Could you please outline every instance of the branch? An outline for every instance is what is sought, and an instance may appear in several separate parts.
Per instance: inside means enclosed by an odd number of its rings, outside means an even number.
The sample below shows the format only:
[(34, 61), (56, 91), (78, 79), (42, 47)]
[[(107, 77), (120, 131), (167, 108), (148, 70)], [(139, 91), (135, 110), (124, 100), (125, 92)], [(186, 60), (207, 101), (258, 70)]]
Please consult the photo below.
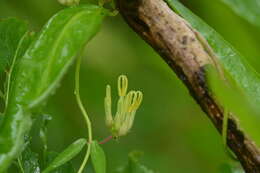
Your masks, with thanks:
[[(118, 0), (118, 7), (122, 15), (128, 24), (147, 42), (158, 52), (165, 61), (184, 83), (189, 90), (190, 93), (200, 106), (202, 110), (206, 113), (220, 133), (222, 129), (222, 122), (224, 113), (222, 107), (217, 102), (207, 88), (206, 77), (204, 70), (205, 65), (210, 64), (214, 64), (212, 58), (203, 46), (193, 30), (185, 20), (173, 12), (163, 0)], [(260, 151), (252, 141), (238, 128), (236, 120), (231, 116), (228, 121), (227, 143), (230, 148), (235, 154), (247, 173), (260, 173)]]

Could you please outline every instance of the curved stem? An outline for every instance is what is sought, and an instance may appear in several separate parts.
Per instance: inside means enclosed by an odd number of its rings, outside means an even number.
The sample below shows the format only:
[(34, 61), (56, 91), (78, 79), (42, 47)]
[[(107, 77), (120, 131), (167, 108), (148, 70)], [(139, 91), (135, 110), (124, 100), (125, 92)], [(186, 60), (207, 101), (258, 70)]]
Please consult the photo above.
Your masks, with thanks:
[(20, 157), (18, 157), (17, 161), (18, 159), (18, 162), (19, 168), (21, 172), (21, 173), (25, 173), (22, 165)]
[(82, 173), (82, 172), (85, 167), (87, 162), (90, 155), (90, 149), (92, 141), (92, 131), (91, 122), (85, 109), (81, 100), (80, 96), (79, 87), (80, 69), (82, 56), (80, 56), (77, 60), (76, 66), (75, 77), (75, 92), (77, 103), (84, 117), (88, 130), (88, 147), (86, 153), (86, 154), (82, 163), (78, 171), (78, 173)]

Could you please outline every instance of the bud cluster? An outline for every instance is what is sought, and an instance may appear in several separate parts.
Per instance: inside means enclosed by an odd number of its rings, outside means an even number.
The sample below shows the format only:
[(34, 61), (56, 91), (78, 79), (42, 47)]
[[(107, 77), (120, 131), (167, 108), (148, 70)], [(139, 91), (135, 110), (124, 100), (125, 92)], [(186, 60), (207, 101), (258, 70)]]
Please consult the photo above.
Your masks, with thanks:
[(121, 75), (118, 79), (118, 91), (119, 99), (117, 103), (117, 111), (114, 117), (112, 115), (111, 107), (112, 103), (111, 98), (111, 87), (107, 84), (106, 91), (106, 96), (104, 100), (105, 110), (106, 120), (106, 124), (110, 129), (114, 137), (116, 137), (123, 136), (127, 134), (131, 128), (133, 124), (136, 112), (140, 105), (142, 101), (143, 97), (143, 95), (141, 91), (131, 91), (127, 93), (128, 85), (128, 80), (126, 76), (125, 75)]

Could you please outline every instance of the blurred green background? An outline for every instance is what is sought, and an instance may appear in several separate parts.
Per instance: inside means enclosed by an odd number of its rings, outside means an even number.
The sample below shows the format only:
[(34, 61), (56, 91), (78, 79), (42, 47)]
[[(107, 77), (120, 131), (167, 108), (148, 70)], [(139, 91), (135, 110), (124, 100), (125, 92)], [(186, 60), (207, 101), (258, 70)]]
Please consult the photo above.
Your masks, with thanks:
[[(81, 96), (91, 118), (94, 130), (94, 137), (99, 140), (109, 135), (104, 123), (104, 113), (103, 102), (106, 84), (111, 84), (115, 104), (117, 76), (121, 74), (129, 75), (130, 88), (143, 90), (144, 96), (144, 101), (136, 116), (136, 120), (131, 132), (128, 136), (122, 138), (118, 141), (113, 141), (103, 145), (108, 159), (108, 172), (112, 172), (119, 166), (126, 163), (128, 153), (133, 150), (139, 150), (144, 152), (143, 162), (150, 168), (161, 173), (218, 173), (219, 166), (230, 161), (224, 151), (220, 136), (210, 121), (191, 97), (185, 87), (170, 69), (154, 51), (129, 28), (120, 15), (116, 17), (110, 17), (106, 19), (99, 33), (86, 48), (81, 74)], [(259, 47), (260, 35), (257, 28), (240, 18), (219, 0), (182, 0), (183, 3), (215, 29), (240, 51), (257, 71), (260, 66), (260, 61), (256, 61), (260, 54)], [(77, 106), (73, 92), (74, 88), (74, 66), (65, 77), (55, 95), (51, 98), (46, 106), (45, 112), (54, 116), (48, 127), (49, 149), (60, 151), (76, 139), (88, 134), (81, 114)], [(63, 7), (54, 0), (0, 0), (0, 18), (15, 16), (24, 19), (29, 23), (32, 30), (38, 31), (50, 17)], [(40, 150), (41, 144), (36, 135), (33, 141), (34, 151)], [(74, 161), (75, 166), (78, 166), (83, 154)]]

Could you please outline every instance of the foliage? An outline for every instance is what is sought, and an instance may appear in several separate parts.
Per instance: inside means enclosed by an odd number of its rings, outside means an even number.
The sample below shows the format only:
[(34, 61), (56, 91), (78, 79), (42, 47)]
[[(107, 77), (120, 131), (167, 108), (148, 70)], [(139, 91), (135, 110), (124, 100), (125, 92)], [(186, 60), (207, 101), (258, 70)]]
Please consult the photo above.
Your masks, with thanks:
[(39, 159), (37, 158), (39, 158), (38, 154), (35, 153), (31, 151), (32, 150), (28, 147), (26, 147), (26, 148), (23, 152), (20, 158), (18, 158), (22, 160), (18, 160), (23, 164), (19, 165), (22, 167), (20, 167), (23, 171), (25, 173), (39, 173), (40, 171)]
[[(51, 171), (51, 173), (74, 173), (75, 171), (73, 167), (71, 162), (68, 162), (64, 164), (63, 165), (56, 168), (55, 170)], [(52, 152), (48, 152), (47, 155), (47, 164), (51, 164), (54, 160), (59, 154), (59, 153), (51, 151)]]
[(246, 0), (248, 1), (240, 0), (221, 0), (225, 3), (239, 15), (250, 22), (251, 23), (256, 26), (260, 27), (260, 14), (259, 10), (260, 6), (260, 2), (257, 0)]
[(3, 72), (4, 70), (8, 71), (8, 70), (7, 66), (11, 66), (13, 58), (15, 57), (17, 53), (16, 51), (22, 38), (26, 33), (28, 29), (28, 27), (26, 23), (24, 21), (16, 19), (17, 18), (8, 18), (10, 19), (5, 19), (0, 22), (0, 72)]
[[(41, 113), (48, 99), (56, 90), (60, 84), (63, 76), (68, 72), (71, 65), (82, 52), (86, 44), (96, 35), (105, 16), (116, 14), (115, 1), (99, 1), (99, 5), (87, 4), (78, 4), (80, 0), (59, 0), (64, 5), (76, 5), (60, 11), (51, 18), (39, 33), (30, 32), (26, 23), (13, 17), (0, 21), (0, 71), (5, 77), (3, 96), (5, 104), (4, 116), (0, 115), (0, 172), (5, 172), (8, 168), (16, 166), (17, 171), (23, 173), (71, 173), (76, 172), (71, 160), (81, 152), (84, 146), (88, 146), (84, 160), (78, 172), (83, 172), (90, 154), (93, 167), (96, 173), (104, 173), (108, 171), (106, 159), (110, 160), (110, 155), (106, 156), (101, 144), (96, 140), (92, 139), (92, 129), (90, 120), (84, 107), (79, 94), (79, 75), (82, 55), (78, 58), (75, 79), (75, 92), (79, 106), (85, 118), (88, 129), (88, 140), (82, 138), (74, 142), (60, 153), (48, 150), (47, 126), (52, 117)], [(217, 56), (225, 72), (228, 83), (220, 79), (217, 73), (209, 69), (208, 78), (210, 88), (219, 101), (227, 111), (236, 115), (240, 121), (241, 126), (259, 145), (260, 139), (258, 132), (259, 111), (256, 107), (260, 101), (259, 76), (237, 51), (215, 31), (176, 0), (166, 0), (173, 10), (186, 19), (191, 25), (195, 29), (205, 37)], [(134, 120), (136, 111), (142, 101), (142, 91), (133, 91), (127, 92), (126, 76), (120, 76), (118, 84), (119, 92), (119, 99), (115, 116), (113, 117), (111, 111), (112, 106), (110, 86), (107, 86), (105, 101), (106, 124), (110, 129), (113, 137), (117, 138), (130, 132)], [(240, 15), (255, 25), (259, 26), (257, 2), (253, 0), (247, 1), (234, 1), (223, 0)], [(121, 173), (150, 173), (154, 172), (139, 162), (140, 152), (133, 152), (129, 154), (127, 164), (115, 172)], [(40, 116), (41, 122), (38, 134), (42, 141), (41, 154), (34, 152), (30, 140), (24, 138), (30, 134), (31, 127)], [(227, 169), (222, 169), (220, 173), (243, 172), (239, 170), (229, 166)], [(109, 9), (104, 8), (103, 6), (109, 7)]]
[(105, 173), (106, 171), (106, 159), (105, 154), (103, 150), (99, 145), (97, 141), (93, 141), (91, 145), (91, 158), (94, 169), (96, 173)]
[(155, 172), (149, 169), (145, 166), (141, 164), (139, 160), (142, 155), (142, 152), (136, 151), (131, 151), (133, 152), (129, 153), (128, 159), (128, 163), (123, 167), (119, 168), (116, 172), (117, 173), (153, 173)]
[(76, 141), (55, 157), (51, 163), (47, 167), (43, 172), (44, 173), (48, 173), (54, 170), (62, 165), (63, 165), (69, 161), (79, 153), (85, 145), (86, 144), (86, 140), (84, 139), (79, 139)]
[[(220, 64), (223, 68), (226, 73), (226, 77), (228, 80), (228, 84), (231, 85), (231, 90), (235, 88), (239, 88), (240, 92), (232, 93), (228, 96), (223, 93), (221, 89), (216, 91), (217, 96), (223, 96), (226, 98), (218, 97), (220, 102), (225, 104), (232, 113), (238, 113), (234, 115), (239, 118), (240, 122), (239, 123), (242, 129), (244, 129), (257, 144), (260, 145), (260, 137), (257, 133), (259, 128), (257, 124), (259, 120), (259, 110), (251, 111), (238, 112), (241, 108), (240, 104), (234, 103), (235, 98), (231, 100), (226, 97), (233, 95), (233, 98), (241, 97), (245, 100), (250, 100), (251, 107), (246, 104), (243, 108), (247, 110), (252, 109), (254, 106), (256, 110), (260, 102), (259, 97), (260, 99), (260, 78), (258, 73), (245, 61), (244, 57), (239, 53), (228, 43), (213, 29), (204, 22), (181, 4), (176, 0), (166, 0), (172, 8), (189, 22), (191, 26), (201, 33), (205, 38), (217, 56)], [(218, 87), (214, 87), (215, 89), (224, 84), (218, 84)], [(231, 104), (236, 104), (235, 108)], [(228, 104), (224, 103), (226, 102), (231, 102)], [(251, 112), (250, 116), (247, 115)]]
[[(23, 138), (28, 132), (32, 123), (32, 112), (35, 112), (38, 106), (42, 104), (49, 95), (56, 89), (61, 78), (75, 58), (78, 53), (83, 47), (95, 34), (98, 30), (100, 24), (105, 14), (105, 10), (104, 9), (94, 5), (84, 5), (70, 8), (61, 11), (51, 19), (49, 21), (38, 35), (36, 39), (32, 42), (24, 54), (17, 58), (15, 64), (11, 70), (12, 72), (7, 90), (5, 117), (2, 123), (0, 135), (0, 145), (1, 149), (0, 154), (0, 172), (2, 172), (11, 164), (12, 160), (18, 156), (22, 149), (24, 144)], [(19, 48), (17, 50), (19, 53)]]

